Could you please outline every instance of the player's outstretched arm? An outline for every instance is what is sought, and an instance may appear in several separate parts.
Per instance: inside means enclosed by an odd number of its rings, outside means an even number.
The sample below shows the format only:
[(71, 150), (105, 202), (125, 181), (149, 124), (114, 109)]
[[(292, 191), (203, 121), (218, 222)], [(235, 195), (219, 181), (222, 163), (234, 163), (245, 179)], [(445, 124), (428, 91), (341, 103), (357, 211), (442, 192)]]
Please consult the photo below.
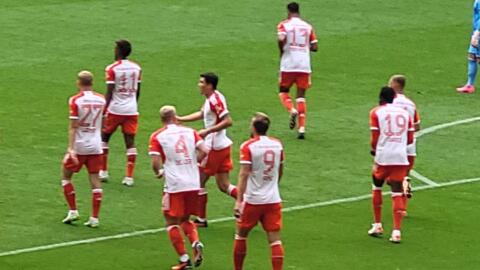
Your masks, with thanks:
[(227, 114), (221, 118), (220, 122), (216, 124), (216, 125), (209, 128), (200, 130), (199, 132), (200, 136), (205, 137), (209, 134), (212, 133), (220, 131), (229, 127), (233, 125), (233, 121), (230, 116), (231, 115)]
[(198, 111), (191, 114), (184, 116), (176, 116), (177, 120), (177, 121), (182, 122), (188, 122), (197, 121), (203, 119), (203, 113), (202, 111)]

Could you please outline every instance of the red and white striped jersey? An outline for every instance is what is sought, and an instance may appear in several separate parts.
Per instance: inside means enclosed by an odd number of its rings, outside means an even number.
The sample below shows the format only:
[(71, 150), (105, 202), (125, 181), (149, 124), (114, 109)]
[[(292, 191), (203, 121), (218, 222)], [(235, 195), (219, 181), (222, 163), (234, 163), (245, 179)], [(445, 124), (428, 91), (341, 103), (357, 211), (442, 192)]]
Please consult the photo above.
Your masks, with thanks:
[[(213, 126), (220, 122), (223, 117), (229, 114), (225, 97), (217, 90), (216, 90), (206, 99), (202, 109), (203, 113), (204, 125), (205, 128), (209, 128)], [(224, 129), (207, 135), (205, 139), (206, 145), (209, 148), (215, 150), (220, 150), (230, 146), (233, 142), (226, 136), (226, 129)]]
[(76, 130), (73, 148), (76, 153), (80, 155), (89, 155), (102, 154), (101, 139), (102, 115), (106, 102), (103, 95), (90, 91), (83, 91), (69, 99), (69, 106), (70, 110), (69, 114), (69, 118), (78, 120), (79, 127)]
[(386, 104), (374, 108), (370, 113), (370, 129), (374, 131), (379, 131), (379, 136), (375, 151), (376, 152), (375, 161), (378, 165), (409, 165), (407, 157), (407, 148), (409, 132), (413, 135), (414, 130), (412, 118), (411, 118), (406, 110), (397, 107), (391, 104)]
[(317, 42), (317, 38), (314, 30), (311, 25), (300, 18), (296, 17), (293, 17), (278, 24), (277, 29), (277, 33), (279, 37), (286, 37), (286, 41), (283, 49), (283, 53), (281, 59), (281, 63), (280, 72), (298, 72), (311, 73), (310, 52), (310, 45)]
[(141, 67), (137, 64), (129, 60), (124, 59), (117, 61), (106, 68), (106, 83), (115, 85), (111, 101), (107, 109), (109, 113), (120, 115), (138, 115), (137, 97), (138, 85), (141, 81)]
[(185, 127), (179, 125), (171, 124), (153, 133), (150, 138), (149, 151), (149, 155), (160, 155), (164, 164), (165, 186), (165, 191), (169, 193), (174, 193), (187, 191), (200, 190), (199, 168), (197, 162), (197, 157), (196, 150), (204, 141), (195, 130)]
[(280, 165), (284, 160), (283, 146), (279, 140), (265, 136), (259, 136), (242, 143), (240, 150), (240, 164), (251, 164), (252, 171), (248, 179), (246, 190), (244, 194), (244, 201), (251, 204), (268, 204), (281, 202), (281, 199), (278, 185), (279, 181), (279, 169)]

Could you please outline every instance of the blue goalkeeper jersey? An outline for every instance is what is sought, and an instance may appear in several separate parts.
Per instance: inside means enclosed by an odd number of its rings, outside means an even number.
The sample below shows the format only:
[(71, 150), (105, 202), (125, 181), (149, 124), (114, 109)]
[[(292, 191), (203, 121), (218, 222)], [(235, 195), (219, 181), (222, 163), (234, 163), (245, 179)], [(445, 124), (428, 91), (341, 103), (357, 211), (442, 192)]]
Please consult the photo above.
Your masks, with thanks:
[(473, 8), (473, 31), (480, 31), (480, 0), (475, 0)]

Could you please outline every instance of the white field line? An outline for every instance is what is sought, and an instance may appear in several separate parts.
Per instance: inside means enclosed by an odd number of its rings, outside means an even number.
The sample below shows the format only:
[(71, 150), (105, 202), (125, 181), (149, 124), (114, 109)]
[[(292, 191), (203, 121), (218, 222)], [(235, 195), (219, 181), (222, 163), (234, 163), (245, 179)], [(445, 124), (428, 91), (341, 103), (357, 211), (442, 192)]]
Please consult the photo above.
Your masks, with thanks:
[[(93, 243), (110, 240), (153, 234), (166, 231), (167, 230), (163, 227), (161, 228), (144, 230), (93, 238), (65, 242), (20, 249), (0, 253), (0, 257), (8, 256), (26, 253), (30, 253), (39, 251), (50, 250), (59, 248)], [(299, 210), (346, 203), (355, 202), (371, 198), (371, 194), (367, 194), (365, 195), (357, 196), (314, 203), (284, 208), (282, 212), (290, 212)], [(417, 138), (422, 136), (422, 135), (431, 133), (441, 129), (461, 124), (474, 122), (480, 120), (480, 117), (476, 117), (463, 120), (456, 121), (427, 128), (417, 133)], [(450, 186), (475, 182), (480, 181), (480, 178), (475, 178), (471, 179), (463, 179), (439, 184), (414, 187), (413, 190), (424, 190)], [(233, 217), (224, 217), (222, 218), (215, 219), (208, 221), (211, 223), (217, 223), (235, 220)], [(385, 192), (384, 195), (389, 194), (389, 192)]]
[[(14, 250), (0, 253), (0, 257), (29, 253), (66, 247), (99, 242), (116, 239), (120, 239), (163, 232), (167, 229), (163, 228), (151, 229), (145, 230), (100, 237), (86, 239), (53, 244), (21, 249)], [(371, 198), (371, 194), (366, 194), (364, 195), (326, 201), (284, 208), (282, 212), (291, 212), (300, 210), (334, 205), (359, 201)], [(464, 179), (443, 183), (433, 186), (428, 185), (424, 186), (414, 187), (413, 190), (417, 191), (431, 189), (476, 182), (480, 181), (480, 178), (474, 178), (472, 179)], [(234, 217), (224, 217), (208, 221), (211, 223), (220, 223), (234, 220)], [(382, 193), (387, 196), (390, 192), (386, 192)]]
[[(423, 136), (437, 131), (443, 129), (463, 124), (471, 123), (476, 121), (480, 121), (480, 117), (474, 117), (472, 118), (465, 119), (463, 120), (459, 120), (447, 123), (437, 125), (423, 129), (416, 133), (414, 137), (419, 138)], [(431, 179), (421, 174), (414, 170), (413, 169), (410, 173), (413, 177), (421, 181), (430, 186), (438, 186), (439, 184)]]

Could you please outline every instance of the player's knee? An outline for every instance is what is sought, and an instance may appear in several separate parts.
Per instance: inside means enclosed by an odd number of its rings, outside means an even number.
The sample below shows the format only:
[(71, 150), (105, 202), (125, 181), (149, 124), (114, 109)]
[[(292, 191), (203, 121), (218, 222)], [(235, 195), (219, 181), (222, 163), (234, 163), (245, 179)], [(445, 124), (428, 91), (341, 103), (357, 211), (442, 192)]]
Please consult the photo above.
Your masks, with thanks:
[(372, 181), (374, 186), (380, 188), (383, 186), (384, 182), (384, 180), (383, 179), (379, 179), (374, 175), (372, 175)]
[(390, 184), (392, 192), (399, 193), (403, 192), (403, 185), (402, 181), (392, 181)]
[(282, 85), (279, 89), (279, 92), (282, 93), (289, 93), (289, 91), (290, 89), (286, 87), (282, 87)]

